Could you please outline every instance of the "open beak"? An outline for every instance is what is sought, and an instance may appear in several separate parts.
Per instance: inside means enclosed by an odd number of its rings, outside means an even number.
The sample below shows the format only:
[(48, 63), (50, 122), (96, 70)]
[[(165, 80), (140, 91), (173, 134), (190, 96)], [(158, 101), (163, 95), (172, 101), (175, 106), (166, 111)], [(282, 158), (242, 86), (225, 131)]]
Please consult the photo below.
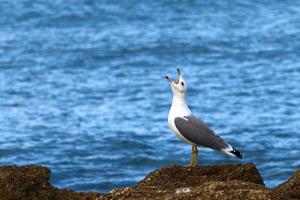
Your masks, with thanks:
[(178, 78), (178, 82), (180, 80), (181, 76), (181, 72), (179, 68), (177, 68)]
[(176, 85), (179, 81), (181, 77), (181, 72), (179, 68), (177, 68), (178, 78), (179, 79), (175, 81), (170, 78), (171, 77), (165, 76), (165, 80), (166, 79), (171, 83), (175, 83)]
[(172, 79), (167, 76), (165, 76), (165, 79), (169, 81), (170, 82), (174, 82)]

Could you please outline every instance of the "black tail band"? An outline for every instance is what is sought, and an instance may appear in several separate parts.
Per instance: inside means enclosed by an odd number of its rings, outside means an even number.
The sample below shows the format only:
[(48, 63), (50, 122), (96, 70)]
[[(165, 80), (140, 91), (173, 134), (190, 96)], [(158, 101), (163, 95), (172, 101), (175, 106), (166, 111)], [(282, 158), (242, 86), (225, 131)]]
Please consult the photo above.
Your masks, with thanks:
[(233, 149), (233, 150), (229, 152), (235, 155), (237, 157), (241, 159), (243, 159), (244, 155), (240, 152), (234, 148)]

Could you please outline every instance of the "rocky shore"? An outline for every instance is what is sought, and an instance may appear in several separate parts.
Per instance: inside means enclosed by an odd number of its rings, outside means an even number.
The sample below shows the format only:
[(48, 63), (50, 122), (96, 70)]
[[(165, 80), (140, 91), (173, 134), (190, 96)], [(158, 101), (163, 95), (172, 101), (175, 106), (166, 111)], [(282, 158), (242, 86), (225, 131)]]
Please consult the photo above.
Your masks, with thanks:
[(296, 171), (289, 180), (272, 189), (266, 188), (262, 179), (257, 169), (253, 163), (248, 164), (208, 166), (201, 166), (190, 168), (175, 165), (171, 165), (154, 171), (149, 174), (135, 186), (130, 188), (114, 189), (106, 194), (76, 192), (72, 190), (64, 190), (53, 187), (49, 182), (51, 171), (45, 167), (30, 165), (32, 166), (6, 166), (0, 167), (0, 200), (23, 200), (27, 199), (34, 200), (90, 200), (95, 199), (99, 200), (118, 199), (192, 199), (212, 199), (221, 200), (226, 199), (230, 200), (239, 199), (300, 199), (300, 170)]

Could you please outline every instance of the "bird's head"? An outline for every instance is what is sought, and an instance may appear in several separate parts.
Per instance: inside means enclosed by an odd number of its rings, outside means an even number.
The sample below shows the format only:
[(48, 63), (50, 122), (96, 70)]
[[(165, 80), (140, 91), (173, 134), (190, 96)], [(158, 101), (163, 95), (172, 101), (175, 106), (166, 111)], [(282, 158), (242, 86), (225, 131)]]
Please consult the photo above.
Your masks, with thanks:
[(170, 78), (167, 76), (165, 76), (165, 77), (170, 84), (172, 91), (174, 95), (184, 95), (187, 89), (186, 83), (183, 78), (181, 72), (179, 68), (177, 68), (178, 78), (179, 79), (175, 81)]

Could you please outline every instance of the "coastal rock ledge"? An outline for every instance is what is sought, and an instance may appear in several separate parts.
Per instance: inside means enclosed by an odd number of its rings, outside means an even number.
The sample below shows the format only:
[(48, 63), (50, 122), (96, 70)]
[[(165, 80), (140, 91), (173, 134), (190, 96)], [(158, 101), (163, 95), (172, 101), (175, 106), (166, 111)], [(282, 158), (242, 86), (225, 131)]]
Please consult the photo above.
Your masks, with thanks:
[(290, 179), (276, 187), (271, 189), (265, 187), (261, 176), (253, 163), (247, 164), (207, 166), (200, 166), (192, 168), (184, 167), (176, 165), (172, 165), (153, 171), (135, 186), (130, 188), (114, 189), (110, 192), (106, 194), (76, 192), (72, 190), (64, 190), (53, 187), (49, 182), (50, 174), (50, 170), (45, 167), (31, 165), (29, 166), (6, 166), (0, 167), (0, 200), (16, 200), (20, 199), (41, 200), (88, 200), (93, 199), (97, 200), (120, 199), (194, 199), (212, 199), (221, 200), (248, 199), (300, 199), (300, 170), (296, 171)]

